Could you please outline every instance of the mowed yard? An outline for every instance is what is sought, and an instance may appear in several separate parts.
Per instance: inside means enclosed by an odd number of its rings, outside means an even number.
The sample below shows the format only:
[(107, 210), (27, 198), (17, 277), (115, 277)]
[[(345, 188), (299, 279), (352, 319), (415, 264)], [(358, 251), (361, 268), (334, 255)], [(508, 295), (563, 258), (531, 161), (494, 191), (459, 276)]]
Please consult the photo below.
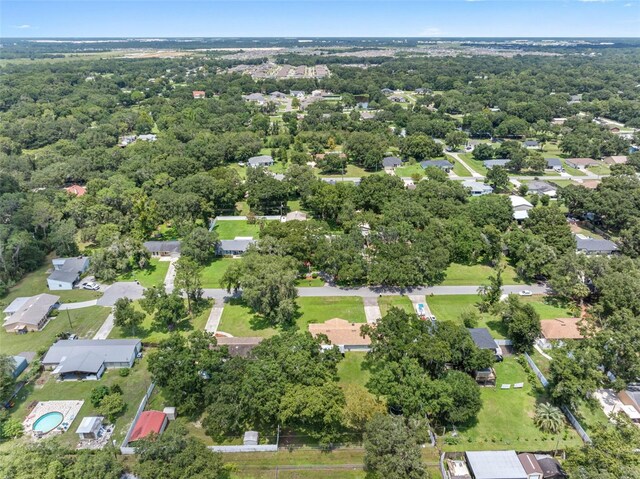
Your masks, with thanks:
[[(487, 284), (489, 276), (495, 274), (495, 269), (486, 265), (465, 265), (453, 263), (445, 270), (446, 278), (441, 284), (447, 286), (478, 285)], [(522, 284), (523, 283), (518, 277), (516, 272), (512, 266), (507, 265), (502, 274), (503, 283), (506, 285)]]
[[(296, 299), (299, 309), (295, 327), (300, 331), (306, 331), (309, 323), (320, 323), (336, 317), (352, 322), (365, 323), (365, 319), (363, 299), (359, 297), (302, 297)], [(274, 328), (261, 316), (253, 313), (249, 307), (240, 299), (232, 299), (225, 304), (218, 330), (235, 336), (242, 337), (252, 336), (269, 337), (278, 333), (278, 329)]]
[(413, 305), (407, 296), (383, 296), (378, 299), (378, 304), (380, 308), (381, 314), (383, 318), (392, 307), (396, 307), (401, 309), (410, 314), (414, 314), (415, 313)]
[(218, 235), (219, 239), (225, 240), (234, 239), (237, 237), (252, 237), (256, 240), (259, 236), (260, 230), (260, 226), (259, 222), (252, 224), (245, 220), (221, 220), (216, 222), (214, 230)]
[[(535, 407), (538, 402), (547, 402), (543, 395), (544, 390), (537, 383), (530, 384), (527, 371), (520, 365), (514, 357), (507, 357), (504, 361), (495, 365), (497, 379), (495, 387), (482, 387), (481, 392), (483, 403), (481, 410), (473, 423), (458, 427), (457, 444), (444, 445), (445, 450), (499, 450), (508, 449), (536, 451), (544, 451), (579, 446), (582, 442), (576, 432), (567, 421), (565, 430), (558, 435), (543, 434), (533, 423)], [(512, 385), (523, 381), (524, 385), (523, 389), (514, 389)], [(503, 384), (512, 384), (511, 389), (504, 390), (499, 387)]]
[(110, 308), (98, 306), (93, 306), (80, 309), (63, 311), (59, 311), (58, 316), (50, 320), (41, 331), (22, 334), (7, 333), (4, 329), (0, 327), (0, 350), (5, 354), (15, 355), (21, 352), (37, 352), (43, 349), (48, 349), (54, 342), (60, 333), (67, 332), (77, 334), (80, 339), (91, 339), (103, 323), (110, 312)]
[(138, 269), (131, 272), (120, 275), (117, 277), (116, 281), (120, 281), (129, 282), (137, 280), (144, 288), (148, 288), (163, 284), (168, 270), (170, 262), (168, 261), (160, 261), (157, 259), (151, 259), (149, 265), (143, 269)]

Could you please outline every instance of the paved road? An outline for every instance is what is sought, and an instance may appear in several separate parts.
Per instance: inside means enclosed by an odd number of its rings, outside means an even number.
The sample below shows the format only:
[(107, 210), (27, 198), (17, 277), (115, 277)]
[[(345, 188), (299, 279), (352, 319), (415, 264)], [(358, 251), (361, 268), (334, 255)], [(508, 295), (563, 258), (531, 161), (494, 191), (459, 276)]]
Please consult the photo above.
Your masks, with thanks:
[[(363, 287), (345, 288), (334, 286), (327, 285), (319, 287), (302, 287), (298, 288), (298, 296), (303, 297), (357, 296), (365, 298), (383, 295), (456, 295), (471, 295), (476, 294), (479, 287), (475, 285), (465, 286), (439, 286), (407, 288), (403, 289), (398, 288), (376, 287)], [(504, 293), (508, 294), (513, 293), (517, 293), (525, 288), (534, 294), (544, 294), (549, 292), (547, 286), (529, 285), (507, 285), (502, 288)], [(234, 296), (223, 289), (205, 289), (203, 294), (207, 297), (218, 299)]]
[(142, 299), (144, 288), (140, 285), (134, 282), (117, 282), (106, 288), (102, 297), (97, 300), (97, 304), (101, 306), (113, 306), (119, 298), (126, 297), (132, 300)]
[(61, 310), (72, 310), (95, 306), (99, 303), (97, 299), (95, 300), (90, 300), (81, 302), (71, 303), (64, 303), (60, 305), (58, 309)]

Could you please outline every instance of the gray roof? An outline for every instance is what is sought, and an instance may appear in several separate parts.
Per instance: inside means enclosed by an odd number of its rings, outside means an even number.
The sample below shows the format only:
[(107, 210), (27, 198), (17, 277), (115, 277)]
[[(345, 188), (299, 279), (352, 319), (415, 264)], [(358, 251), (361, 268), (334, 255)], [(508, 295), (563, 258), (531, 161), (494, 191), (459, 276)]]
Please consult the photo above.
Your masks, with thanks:
[(539, 145), (538, 141), (532, 140), (528, 140), (524, 142), (524, 146), (527, 147), (535, 147)]
[(248, 249), (250, 245), (257, 241), (253, 239), (234, 239), (232, 240), (220, 240), (219, 245), (219, 251), (239, 251), (244, 252)]
[(542, 454), (535, 454), (535, 457), (539, 465), (543, 472), (543, 477), (555, 477), (561, 474), (565, 476), (564, 472), (560, 465), (555, 459), (548, 455)]
[(52, 345), (41, 362), (44, 364), (59, 364), (64, 359), (90, 352), (102, 358), (103, 362), (129, 362), (134, 351), (138, 351), (141, 347), (141, 341), (138, 339), (110, 339), (106, 340), (60, 340)]
[(442, 168), (453, 168), (453, 164), (446, 160), (428, 160), (420, 163), (421, 167), (426, 168), (430, 166)]
[(547, 163), (547, 167), (550, 168), (558, 167), (562, 167), (562, 163), (560, 159), (558, 158), (548, 158), (546, 159)]
[(55, 304), (57, 304), (60, 298), (59, 296), (44, 293), (28, 298), (16, 312), (15, 312), (4, 322), (4, 326), (15, 324), (22, 324), (37, 325), (48, 313)]
[(19, 310), (30, 298), (31, 297), (17, 297), (2, 311), (7, 314), (12, 314)]
[(382, 161), (383, 167), (394, 167), (401, 166), (402, 164), (402, 159), (401, 159), (397, 157), (390, 156), (388, 157), (384, 157)]
[(76, 431), (76, 433), (91, 433), (96, 431), (102, 424), (103, 418), (99, 416), (88, 416), (83, 418), (79, 426)]
[(260, 93), (252, 93), (247, 95), (243, 95), (243, 99), (244, 99), (248, 101), (266, 101), (266, 98)]
[(60, 364), (59, 374), (72, 373), (77, 372), (91, 374), (97, 374), (103, 366), (105, 359), (98, 354), (88, 351), (83, 350), (81, 353), (66, 357)]
[(605, 239), (587, 238), (582, 238), (576, 235), (577, 250), (581, 251), (592, 252), (612, 252), (618, 249), (617, 245), (613, 242)]
[(462, 182), (462, 184), (465, 188), (468, 188), (472, 191), (493, 192), (493, 188), (490, 185), (473, 180), (466, 180)]
[(534, 180), (527, 184), (529, 192), (539, 192), (543, 193), (553, 191), (555, 191), (557, 188), (550, 184), (544, 181)]
[(492, 160), (488, 160), (483, 162), (483, 165), (487, 168), (492, 168), (496, 166), (500, 166), (504, 167), (512, 160), (508, 159), (494, 159)]
[(256, 166), (273, 163), (273, 158), (269, 155), (262, 155), (260, 156), (255, 156), (248, 159), (248, 164), (252, 166)]
[(498, 348), (497, 344), (491, 335), (487, 328), (467, 328), (474, 342), (478, 348), (483, 349), (489, 349), (494, 350)]
[[(71, 258), (64, 258), (64, 262), (60, 268), (55, 270), (49, 275), (48, 279), (57, 281), (74, 283), (77, 280), (81, 273), (85, 271), (89, 262), (89, 257), (73, 257)], [(60, 259), (56, 260), (60, 262)]]
[(181, 249), (181, 241), (148, 241), (142, 244), (149, 252), (163, 252), (180, 253)]
[(515, 452), (516, 451), (468, 451), (465, 453), (468, 464), (475, 479), (527, 479), (527, 475), (522, 465)]

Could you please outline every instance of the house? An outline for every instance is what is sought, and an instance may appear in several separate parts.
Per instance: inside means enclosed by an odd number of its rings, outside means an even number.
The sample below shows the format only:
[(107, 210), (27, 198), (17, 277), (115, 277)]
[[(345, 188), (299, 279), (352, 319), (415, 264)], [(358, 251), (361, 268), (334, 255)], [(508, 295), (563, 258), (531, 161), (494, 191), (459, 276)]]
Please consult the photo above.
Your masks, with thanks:
[(63, 189), (69, 194), (74, 195), (79, 197), (85, 195), (87, 191), (85, 187), (75, 184), (73, 184)]
[(591, 238), (581, 234), (575, 235), (577, 247), (577, 252), (589, 255), (610, 255), (616, 253), (618, 249), (617, 245), (611, 240)]
[(528, 479), (543, 479), (544, 477), (543, 471), (537, 460), (533, 454), (529, 453), (522, 453), (517, 456), (526, 474)]
[(17, 378), (27, 367), (28, 366), (28, 362), (26, 358), (21, 356), (12, 356), (12, 358), (15, 364), (12, 373), (13, 378)]
[(501, 355), (502, 353), (500, 346), (497, 344), (487, 328), (467, 328), (474, 343), (480, 349), (493, 351), (497, 355)]
[(628, 160), (628, 157), (623, 155), (620, 155), (616, 156), (608, 156), (604, 158), (604, 162), (608, 165), (622, 164), (626, 164)]
[(561, 160), (558, 158), (547, 158), (546, 160), (547, 164), (546, 169), (557, 171), (561, 171), (563, 170), (563, 166)]
[(216, 252), (220, 256), (238, 256), (244, 254), (248, 250), (249, 246), (257, 242), (252, 238), (241, 237), (237, 237), (232, 240), (220, 240), (218, 244)]
[(264, 167), (273, 166), (274, 162), (273, 158), (269, 155), (259, 155), (261, 156), (256, 156), (249, 158), (247, 162), (250, 167), (255, 168), (260, 167)]
[(596, 189), (601, 182), (600, 180), (583, 180), (579, 183), (585, 188), (590, 189)]
[(38, 331), (44, 327), (50, 313), (58, 304), (61, 297), (54, 295), (44, 293), (31, 297), (23, 298), (25, 297), (16, 298), (4, 311), (7, 315), (4, 320), (3, 326), (6, 332), (24, 333)]
[(561, 467), (559, 463), (555, 459), (548, 455), (542, 454), (535, 454), (535, 457), (539, 465), (543, 472), (543, 479), (565, 479), (568, 477)]
[(505, 168), (511, 160), (509, 159), (493, 159), (491, 160), (487, 160), (483, 162), (483, 165), (488, 169), (492, 169), (492, 168), (497, 166)]
[(152, 257), (179, 257), (181, 250), (181, 241), (148, 241), (143, 243), (144, 248), (150, 253)]
[(553, 198), (555, 198), (557, 194), (557, 190), (556, 187), (544, 181), (537, 180), (533, 180), (527, 184), (528, 188), (528, 192), (531, 194), (543, 195), (543, 194)]
[(134, 442), (144, 438), (152, 434), (160, 435), (166, 428), (168, 424), (168, 418), (166, 414), (161, 411), (145, 411), (141, 413), (133, 428), (128, 442)]
[(405, 103), (408, 101), (403, 96), (397, 95), (392, 95), (388, 97), (390, 101), (391, 101), (395, 103)]
[(267, 103), (267, 99), (260, 93), (252, 93), (248, 95), (242, 95), (242, 97), (245, 101), (257, 103), (259, 105), (263, 105)]
[(120, 142), (119, 140), (118, 146), (123, 147), (125, 147), (130, 144), (135, 142), (137, 137), (134, 135), (128, 135), (120, 138)]
[(600, 163), (590, 158), (571, 158), (566, 160), (567, 166), (572, 168), (579, 169), (583, 170), (591, 166), (596, 166)]
[(235, 357), (237, 356), (242, 357), (248, 357), (252, 350), (265, 338), (259, 337), (230, 337), (222, 336), (216, 338), (218, 346), (227, 346), (229, 351), (230, 356)]
[(280, 100), (282, 99), (286, 99), (286, 95), (284, 93), (277, 91), (275, 91), (269, 94), (269, 95), (271, 98)]
[(420, 163), (421, 167), (426, 169), (428, 167), (436, 167), (441, 169), (447, 173), (453, 169), (453, 164), (446, 160), (428, 160)]
[(636, 413), (640, 414), (640, 384), (636, 383), (630, 383), (625, 390), (618, 392), (618, 398), (623, 405), (625, 406), (625, 410), (630, 412), (629, 416), (633, 415), (633, 414), (630, 408), (634, 409)]
[(475, 479), (529, 479), (527, 474), (514, 450), (508, 451), (469, 451), (465, 452), (466, 461), (470, 471)]
[(533, 205), (528, 201), (524, 198), (519, 196), (511, 195), (509, 198), (511, 202), (513, 211), (514, 211), (513, 215), (514, 219), (520, 221), (528, 218), (528, 211), (532, 209)]
[(288, 213), (282, 218), (282, 222), (297, 221), (306, 221), (307, 219), (307, 214), (303, 212), (299, 211), (293, 211)]
[(366, 323), (352, 323), (340, 318), (334, 318), (322, 323), (313, 323), (308, 325), (308, 330), (314, 337), (320, 335), (325, 335), (329, 341), (331, 345), (338, 346), (341, 352), (350, 351), (368, 351), (371, 342), (368, 336), (363, 336), (361, 329)]
[(306, 95), (304, 91), (294, 90), (290, 90), (290, 94), (291, 96), (299, 99), (303, 99), (305, 96)]
[(381, 93), (385, 95), (386, 96), (392, 95), (394, 92), (394, 90), (387, 88), (383, 88), (382, 90), (381, 88)]
[(523, 145), (525, 148), (532, 149), (538, 149), (540, 146), (538, 141), (532, 140), (526, 140), (528, 141), (524, 141)]
[(136, 358), (142, 347), (141, 341), (137, 339), (108, 339), (106, 340), (59, 340), (51, 346), (41, 362), (43, 366), (53, 370), (53, 374), (57, 374), (61, 380), (72, 379), (83, 379), (96, 380), (100, 378), (106, 369), (117, 368), (128, 368), (132, 367)]
[(551, 125), (555, 125), (562, 126), (567, 120), (567, 118), (561, 117), (556, 117), (558, 118), (553, 118), (551, 121)]
[(367, 110), (369, 105), (369, 102), (367, 101), (358, 101), (356, 104), (356, 108), (364, 110)]
[(81, 422), (76, 431), (76, 434), (78, 434), (80, 440), (93, 440), (98, 438), (100, 430), (102, 427), (102, 423), (104, 418), (100, 416), (88, 416), (83, 418)]
[(568, 104), (572, 104), (579, 103), (582, 101), (582, 94), (573, 94), (575, 95), (570, 95), (570, 100), (569, 98)]
[(143, 141), (153, 142), (157, 140), (157, 135), (153, 134), (144, 134), (138, 136), (137, 139)]
[(583, 339), (584, 337), (580, 330), (581, 322), (581, 318), (555, 318), (557, 319), (543, 320), (540, 321), (542, 335), (545, 339), (550, 340), (579, 339)]
[(376, 117), (374, 112), (362, 111), (361, 110), (360, 115), (361, 120), (370, 120)]
[(194, 99), (203, 99), (207, 96), (206, 95), (205, 91), (192, 91), (193, 100)]
[(54, 271), (48, 276), (47, 280), (48, 286), (50, 290), (71, 290), (79, 280), (81, 275), (89, 268), (89, 258), (81, 256), (73, 258), (57, 258), (52, 260)]
[(358, 186), (361, 182), (361, 178), (355, 177), (324, 177), (320, 179), (327, 183), (334, 185), (338, 183), (350, 183), (354, 185), (354, 186)]
[(493, 188), (489, 185), (473, 180), (466, 180), (461, 183), (466, 188), (470, 190), (471, 196), (481, 196), (493, 193)]
[(398, 167), (402, 166), (402, 159), (401, 159), (397, 157), (390, 156), (388, 157), (383, 158), (382, 163), (383, 167), (386, 169), (394, 169)]
[(414, 92), (419, 95), (425, 95), (430, 94), (432, 93), (430, 89), (420, 87), (415, 89)]

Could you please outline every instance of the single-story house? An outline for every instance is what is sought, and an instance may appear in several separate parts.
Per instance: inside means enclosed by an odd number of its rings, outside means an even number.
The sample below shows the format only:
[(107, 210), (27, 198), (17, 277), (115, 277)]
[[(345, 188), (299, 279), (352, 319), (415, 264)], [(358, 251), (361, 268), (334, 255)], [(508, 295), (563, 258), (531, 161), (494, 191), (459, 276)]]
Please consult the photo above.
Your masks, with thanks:
[(397, 157), (390, 156), (388, 157), (383, 158), (382, 163), (383, 167), (386, 169), (394, 169), (394, 168), (402, 166), (402, 159), (401, 159)]
[(249, 246), (257, 242), (252, 238), (237, 237), (232, 240), (220, 240), (217, 247), (217, 254), (220, 256), (238, 256), (244, 254), (248, 250)]
[(386, 96), (392, 95), (394, 92), (394, 90), (387, 88), (383, 88), (382, 90), (381, 88), (381, 93), (382, 93)]
[(86, 188), (77, 184), (73, 184), (69, 186), (64, 188), (64, 190), (68, 193), (79, 197), (85, 195), (87, 191)]
[(291, 96), (299, 99), (303, 99), (305, 96), (306, 95), (304, 91), (296, 90), (290, 90), (290, 94)]
[(470, 471), (475, 479), (529, 479), (515, 451), (512, 450), (508, 451), (469, 451), (465, 452), (466, 461)]
[(297, 221), (306, 221), (307, 219), (307, 214), (303, 212), (299, 211), (293, 211), (288, 213), (282, 218), (282, 222)]
[(248, 102), (253, 102), (258, 104), (259, 105), (263, 105), (267, 103), (267, 99), (260, 93), (250, 93), (252, 94), (244, 95), (242, 97), (243, 99)]
[(492, 169), (492, 168), (497, 166), (502, 167), (506, 167), (507, 165), (511, 160), (509, 159), (493, 159), (491, 160), (487, 160), (483, 162), (483, 165), (488, 169)]
[(58, 304), (61, 297), (54, 295), (44, 293), (32, 297), (24, 298), (25, 297), (16, 298), (4, 311), (7, 315), (4, 321), (3, 326), (6, 332), (26, 333), (40, 330), (46, 323), (49, 314)]
[(441, 169), (446, 172), (452, 171), (454, 165), (446, 160), (428, 160), (420, 163), (421, 168), (436, 167)]
[(356, 104), (356, 108), (364, 110), (367, 110), (369, 105), (369, 102), (367, 101), (358, 101)]
[(582, 94), (573, 94), (575, 95), (570, 95), (570, 100), (569, 98), (568, 104), (572, 104), (581, 102), (582, 100)]
[(603, 161), (607, 164), (609, 165), (622, 164), (626, 164), (628, 161), (628, 157), (624, 155), (618, 155), (616, 156), (609, 156), (605, 157)]
[(427, 88), (424, 88), (420, 87), (415, 89), (415, 93), (419, 95), (422, 95), (431, 94), (431, 90)]
[(54, 271), (48, 276), (47, 280), (48, 286), (50, 290), (71, 290), (79, 280), (81, 275), (89, 268), (89, 258), (81, 256), (72, 258), (57, 258), (52, 260)]
[(535, 457), (539, 465), (543, 472), (543, 479), (566, 479), (568, 476), (561, 467), (557, 460), (550, 456), (545, 454), (535, 454)]
[(600, 164), (599, 162), (590, 158), (571, 158), (566, 160), (567, 166), (572, 168), (579, 169), (585, 169), (591, 166), (596, 166)]
[(192, 91), (192, 95), (194, 99), (202, 99), (206, 97), (206, 95), (205, 91)]
[(524, 470), (527, 475), (528, 479), (544, 479), (543, 471), (533, 453), (522, 453), (517, 456)]
[(628, 385), (626, 389), (618, 393), (618, 397), (621, 402), (627, 407), (624, 409), (630, 410), (627, 408), (634, 408), (640, 414), (640, 384), (633, 383)]
[(476, 346), (480, 349), (493, 351), (497, 355), (501, 355), (502, 353), (500, 346), (497, 344), (487, 328), (467, 328)]
[(588, 189), (592, 189), (592, 190), (597, 188), (601, 182), (601, 180), (582, 180), (580, 183), (581, 186)]
[(532, 194), (545, 195), (554, 198), (557, 194), (557, 188), (554, 186), (544, 181), (537, 180), (533, 180), (527, 183), (528, 188), (528, 192)]
[(557, 319), (543, 320), (540, 321), (542, 335), (545, 339), (550, 340), (577, 339), (583, 339), (584, 337), (579, 328), (581, 325), (581, 318), (555, 318)]
[(361, 110), (360, 115), (361, 120), (369, 120), (375, 118), (375, 112), (363, 111), (362, 112)]
[(158, 411), (143, 411), (140, 415), (133, 428), (128, 442), (134, 442), (144, 438), (152, 434), (160, 435), (166, 429), (168, 422), (168, 418), (165, 413)]
[(273, 166), (274, 162), (273, 158), (269, 155), (262, 155), (249, 158), (247, 162), (250, 167), (255, 168), (260, 167), (264, 167)]
[(471, 196), (481, 196), (493, 193), (493, 188), (489, 185), (473, 180), (466, 180), (461, 183), (464, 187), (470, 190)]
[(561, 171), (563, 170), (563, 166), (561, 160), (558, 158), (547, 158), (546, 160), (547, 164), (546, 169), (557, 171)]
[(390, 101), (397, 103), (406, 103), (407, 101), (408, 100), (404, 97), (399, 95), (392, 95), (388, 97)]
[(118, 146), (123, 147), (125, 147), (135, 142), (137, 137), (135, 136), (137, 135), (127, 135), (122, 137), (121, 136)]
[(524, 141), (523, 146), (526, 148), (532, 149), (536, 149), (540, 146), (538, 141), (532, 140), (526, 140), (528, 141)]
[(128, 368), (132, 366), (142, 347), (140, 339), (110, 339), (108, 340), (59, 340), (51, 346), (42, 361), (44, 367), (53, 369), (53, 374), (59, 374), (61, 379), (99, 379), (107, 368)]
[(330, 178), (324, 177), (320, 179), (327, 183), (334, 185), (338, 183), (351, 183), (357, 186), (361, 183), (361, 178), (355, 177), (332, 177)]
[(153, 134), (142, 134), (137, 137), (137, 139), (143, 141), (152, 142), (157, 141), (157, 135)]
[(80, 440), (90, 440), (97, 439), (99, 435), (99, 432), (102, 427), (102, 423), (104, 418), (100, 416), (88, 416), (83, 418), (81, 422), (76, 431), (78, 435)]
[(308, 330), (314, 337), (321, 334), (326, 336), (331, 344), (339, 347), (341, 352), (350, 351), (368, 351), (371, 342), (369, 336), (362, 336), (361, 328), (367, 323), (352, 323), (340, 318), (334, 318), (322, 323), (313, 323), (308, 325)]
[(562, 117), (552, 118), (551, 123), (553, 125), (557, 125), (562, 126), (567, 120), (567, 118)]
[(15, 364), (15, 366), (12, 372), (12, 377), (16, 378), (27, 368), (28, 364), (28, 363), (27, 359), (21, 356), (12, 356), (12, 358)]
[(524, 198), (519, 196), (511, 195), (509, 198), (511, 202), (513, 211), (513, 215), (514, 219), (520, 221), (528, 218), (528, 211), (532, 209), (533, 205), (528, 201)]
[(577, 247), (577, 252), (589, 255), (609, 255), (617, 252), (618, 248), (616, 244), (610, 240), (591, 238), (581, 234), (575, 235)]
[(247, 357), (250, 353), (264, 338), (260, 337), (232, 337), (222, 336), (216, 338), (218, 346), (228, 346), (229, 354), (233, 357), (239, 356), (242, 357)]
[(286, 98), (286, 94), (283, 93), (278, 91), (275, 91), (271, 93), (270, 92), (269, 96), (275, 99), (284, 99)]
[(152, 257), (176, 257), (180, 255), (181, 249), (181, 241), (148, 241), (143, 244), (144, 248), (150, 253)]

